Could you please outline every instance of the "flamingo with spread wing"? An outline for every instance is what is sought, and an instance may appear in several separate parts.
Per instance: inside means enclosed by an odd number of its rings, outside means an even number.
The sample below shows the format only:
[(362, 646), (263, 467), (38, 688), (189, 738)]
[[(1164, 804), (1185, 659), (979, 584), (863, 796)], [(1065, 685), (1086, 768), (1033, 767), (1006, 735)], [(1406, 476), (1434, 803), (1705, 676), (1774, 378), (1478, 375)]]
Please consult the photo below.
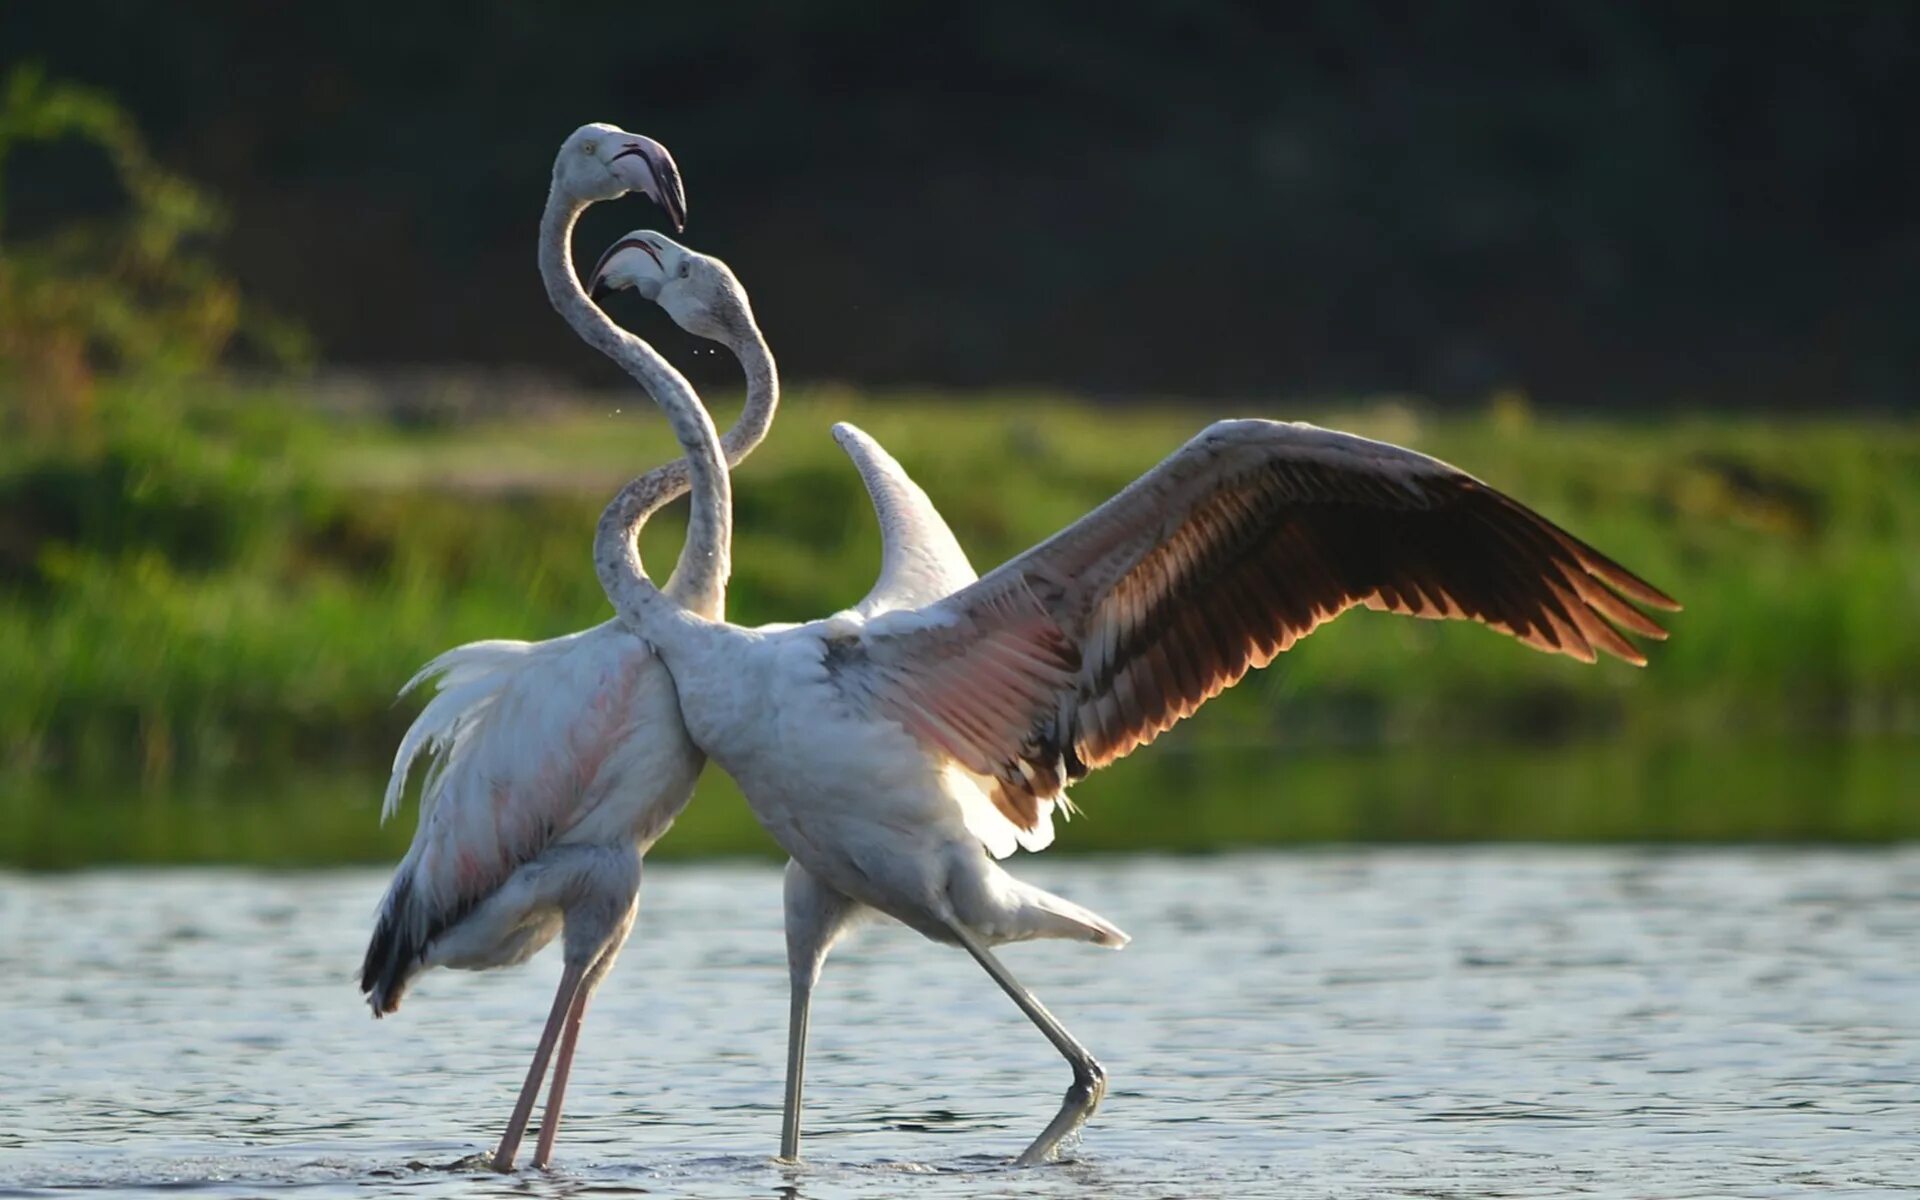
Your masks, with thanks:
[[(1519, 502), (1454, 467), (1411, 450), (1301, 423), (1219, 421), (1085, 518), (979, 579), (930, 602), (853, 609), (805, 624), (748, 630), (692, 609), (648, 579), (635, 540), (651, 509), (645, 488), (625, 489), (604, 510), (595, 541), (596, 570), (622, 619), (650, 642), (673, 675), (688, 732), (740, 785), (757, 817), (792, 857), (785, 894), (793, 1005), (781, 1154), (797, 1157), (808, 1003), (826, 953), (857, 916), (874, 910), (972, 955), (1069, 1062), (1074, 1077), (1059, 1111), (1017, 1161), (1040, 1163), (1095, 1110), (1107, 1087), (1100, 1064), (994, 956), (993, 945), (1032, 938), (1065, 938), (1118, 948), (1127, 935), (1088, 909), (1016, 879), (997, 862), (1018, 847), (1044, 848), (1070, 783), (1143, 745), (1334, 616), (1356, 606), (1412, 616), (1476, 621), (1536, 649), (1591, 662), (1601, 653), (1639, 665), (1645, 658), (1625, 635), (1665, 636), (1641, 606), (1675, 610), (1673, 599)], [(690, 550), (724, 564), (730, 555), (730, 482), (712, 422), (689, 386), (649, 345), (608, 323), (577, 286), (549, 289), (550, 300), (583, 337), (624, 366), (660, 404), (687, 454), (694, 481)]]

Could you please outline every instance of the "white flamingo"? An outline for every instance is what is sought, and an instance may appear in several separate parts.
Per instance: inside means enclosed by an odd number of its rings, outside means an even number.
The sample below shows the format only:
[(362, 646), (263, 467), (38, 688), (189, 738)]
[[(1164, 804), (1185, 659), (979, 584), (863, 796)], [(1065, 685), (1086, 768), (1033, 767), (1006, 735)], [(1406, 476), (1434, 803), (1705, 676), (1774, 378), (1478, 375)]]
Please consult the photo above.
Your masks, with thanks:
[[(880, 525), (882, 558), (879, 576), (871, 590), (852, 610), (867, 616), (933, 602), (978, 578), (956, 537), (924, 491), (877, 442), (849, 422), (833, 425), (832, 436), (858, 468)], [(749, 372), (749, 408), (753, 403), (753, 363), (767, 352), (753, 323), (743, 289), (699, 287), (696, 282), (706, 275), (732, 276), (722, 261), (691, 250), (652, 230), (636, 230), (614, 242), (599, 260), (590, 278), (593, 300), (615, 290), (632, 289), (665, 307), (683, 329), (731, 347)]]
[[(1016, 1161), (1037, 1164), (1092, 1113), (1106, 1090), (1103, 1068), (991, 953), (999, 942), (1054, 936), (1119, 947), (1127, 936), (1093, 912), (1013, 878), (995, 862), (1018, 846), (1044, 847), (1068, 783), (1142, 745), (1327, 620), (1355, 605), (1420, 617), (1474, 619), (1538, 649), (1592, 662), (1598, 651), (1638, 664), (1645, 660), (1620, 629), (1659, 639), (1665, 632), (1630, 601), (1673, 610), (1675, 601), (1522, 505), (1452, 466), (1409, 450), (1307, 425), (1248, 420), (1216, 423), (1085, 518), (953, 594), (915, 608), (845, 612), (807, 624), (751, 630), (714, 620), (661, 591), (647, 578), (635, 541), (648, 507), (644, 488), (622, 491), (605, 509), (596, 534), (595, 565), (619, 615), (647, 638), (672, 673), (689, 733), (739, 783), (757, 817), (790, 855), (785, 904), (793, 1000), (781, 1155), (796, 1157), (808, 1002), (827, 950), (858, 914), (874, 909), (972, 955), (1068, 1060), (1074, 1077), (1058, 1113)], [(549, 291), (566, 319), (637, 378), (663, 408), (690, 460), (701, 551), (724, 563), (730, 553), (730, 486), (712, 424), (689, 387), (649, 346), (603, 321), (577, 286)]]
[[(550, 1058), (554, 1077), (533, 1163), (549, 1163), (584, 1008), (625, 942), (635, 917), (642, 856), (685, 806), (705, 758), (686, 735), (669, 675), (642, 640), (611, 620), (583, 632), (538, 643), (493, 640), (459, 647), (434, 659), (406, 687), (438, 678), (439, 692), (416, 719), (397, 752), (382, 817), (397, 811), (411, 767), (423, 755), (430, 759), (416, 836), (389, 889), (363, 964), (361, 984), (376, 1015), (395, 1012), (413, 975), (433, 966), (479, 969), (524, 962), (564, 929), (564, 968), (548, 1020), (493, 1164), (511, 1170)], [(721, 449), (736, 464), (763, 439), (778, 405), (777, 371), (742, 290), (725, 265), (675, 248), (644, 288), (688, 331), (723, 342), (739, 358), (747, 376), (747, 403)], [(671, 160), (657, 143), (599, 124), (576, 131), (560, 150), (542, 231), (542, 274), (573, 280), (569, 249), (572, 224), (585, 205), (635, 189), (653, 195), (676, 221), (685, 208)], [(953, 540), (894, 462), (864, 440), (844, 440), (881, 512), (902, 511), (930, 546)], [(724, 604), (725, 562), (693, 550), (667, 587), (688, 609), (719, 618)], [(656, 509), (686, 491), (686, 464), (677, 462), (650, 472), (634, 486)]]

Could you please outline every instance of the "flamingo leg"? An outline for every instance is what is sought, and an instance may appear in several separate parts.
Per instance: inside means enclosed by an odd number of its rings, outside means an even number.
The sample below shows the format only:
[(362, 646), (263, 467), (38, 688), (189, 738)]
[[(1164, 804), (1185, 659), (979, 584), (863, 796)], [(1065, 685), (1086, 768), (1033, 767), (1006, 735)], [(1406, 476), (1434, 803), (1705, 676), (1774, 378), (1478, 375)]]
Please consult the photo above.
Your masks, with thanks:
[(545, 1170), (550, 1164), (579, 1034), (590, 999), (613, 966), (631, 930), (637, 911), (637, 882), (636, 888), (627, 901), (625, 912), (605, 938), (577, 986), (569, 1007), (567, 1019), (561, 1038), (545, 1113), (531, 1166)]
[(949, 926), (959, 941), (1059, 1051), (1072, 1067), (1074, 1079), (1056, 1116), (1026, 1150), (1015, 1160), (1015, 1166), (1032, 1166), (1048, 1161), (1062, 1139), (1080, 1127), (1096, 1110), (1107, 1089), (1107, 1073), (1093, 1057), (1011, 973), (972, 931), (955, 922)]
[(799, 1158), (803, 1080), (813, 979), (796, 975), (792, 984), (787, 1068), (781, 1140), (780, 1159), (792, 1161)]
[(811, 1000), (829, 950), (863, 911), (859, 903), (821, 883), (795, 861), (789, 861), (784, 886), (791, 1003), (787, 1070), (782, 1127), (780, 1160), (797, 1161), (799, 1152), (803, 1085)]
[(563, 971), (551, 1010), (509, 1123), (495, 1152), (492, 1164), (494, 1170), (504, 1173), (511, 1171), (552, 1052), (585, 975), (585, 964), (569, 961)]
[(573, 1058), (591, 991), (590, 987), (580, 987), (574, 997), (560, 1042), (544, 1117), (531, 1164), (536, 1169), (545, 1169), (550, 1163), (554, 1143), (560, 1123), (561, 1113)]

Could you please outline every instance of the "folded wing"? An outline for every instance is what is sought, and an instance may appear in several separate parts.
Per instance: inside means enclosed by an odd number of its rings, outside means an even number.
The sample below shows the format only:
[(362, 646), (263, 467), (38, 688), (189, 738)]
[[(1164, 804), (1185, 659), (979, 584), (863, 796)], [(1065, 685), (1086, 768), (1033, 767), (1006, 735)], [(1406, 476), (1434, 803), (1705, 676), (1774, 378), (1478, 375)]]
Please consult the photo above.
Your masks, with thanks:
[[(677, 706), (647, 644), (615, 621), (546, 642), (488, 641), (453, 648), (426, 666), (402, 692), (437, 678), (440, 691), (415, 720), (397, 752), (382, 819), (398, 811), (412, 767), (426, 759), (417, 831), (384, 900), (362, 970), (362, 990), (374, 993), (376, 1011), (391, 1011), (432, 942), (513, 877), (514, 872), (573, 834), (607, 802), (631, 804), (630, 823), (655, 835), (679, 812), (698, 762), (681, 767), (688, 788), (669, 787), (677, 760), (694, 756), (678, 724)], [(655, 787), (656, 793), (637, 805), (633, 787)], [(670, 721), (672, 728), (655, 732), (644, 723)]]

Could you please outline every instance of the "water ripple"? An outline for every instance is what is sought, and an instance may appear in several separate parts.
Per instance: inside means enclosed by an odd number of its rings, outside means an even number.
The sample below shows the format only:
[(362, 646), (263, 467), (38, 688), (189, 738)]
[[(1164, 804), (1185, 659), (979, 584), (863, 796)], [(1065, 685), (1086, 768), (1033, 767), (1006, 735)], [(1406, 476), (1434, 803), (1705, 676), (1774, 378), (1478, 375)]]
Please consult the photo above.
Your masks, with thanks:
[(777, 869), (665, 865), (649, 870), (639, 934), (595, 1004), (583, 1041), (556, 1172), (501, 1179), (479, 1157), (499, 1131), (545, 1011), (557, 962), (483, 976), (443, 973), (425, 979), (396, 1020), (369, 1022), (350, 981), (383, 880), (377, 873), (101, 872), (59, 877), (0, 876), (0, 996), (8, 1025), (0, 1063), (0, 1196), (146, 1192), (230, 1197), (286, 1189), (307, 1195), (812, 1197), (1189, 1196), (1443, 1197), (1920, 1194), (1920, 852), (1675, 852), (1488, 849), (1346, 851), (1211, 858), (1023, 861), (1022, 874), (1096, 908), (1137, 935), (1120, 956), (1062, 944), (1011, 947), (1007, 960), (1114, 1072), (1108, 1103), (1065, 1163), (1021, 1173), (1005, 1163), (1047, 1119), (1068, 1079), (1056, 1056), (963, 956), (884, 928), (835, 953), (816, 1003), (805, 1167), (774, 1164), (786, 1008)]

